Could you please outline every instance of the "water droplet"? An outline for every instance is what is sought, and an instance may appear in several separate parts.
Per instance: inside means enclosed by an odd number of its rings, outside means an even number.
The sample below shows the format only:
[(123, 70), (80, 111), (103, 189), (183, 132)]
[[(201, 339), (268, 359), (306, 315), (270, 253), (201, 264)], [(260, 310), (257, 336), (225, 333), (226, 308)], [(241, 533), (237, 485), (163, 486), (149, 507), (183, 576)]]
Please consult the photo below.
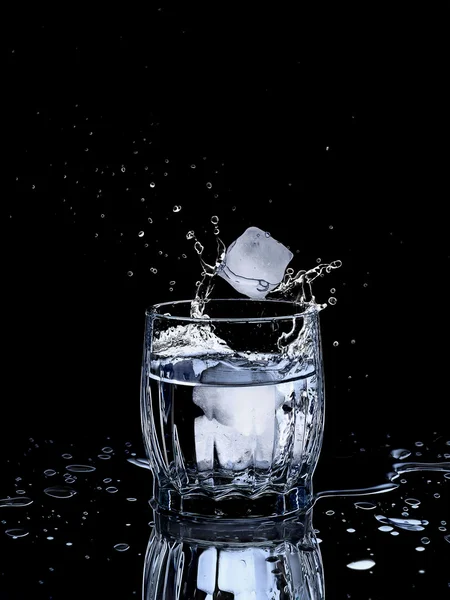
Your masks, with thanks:
[(332, 230), (333, 229), (333, 225), (329, 225), (329, 229)]
[(376, 563), (371, 559), (365, 559), (358, 561), (352, 562), (346, 565), (349, 568), (355, 570), (367, 570), (373, 567)]
[(378, 529), (383, 532), (388, 532), (393, 531), (393, 528), (394, 527), (385, 525), (386, 526), (380, 526)]
[(435, 497), (433, 498), (437, 498), (436, 499), (440, 498), (440, 494), (439, 493), (436, 493), (432, 495)]
[(192, 164), (190, 165), (192, 169), (195, 169), (196, 167), (196, 165), (194, 164)]
[(169, 284), (170, 285), (172, 286), (176, 284), (176, 281), (172, 280), (174, 281), (170, 281)]
[(71, 454), (69, 454), (65, 453), (67, 454), (62, 454), (62, 458), (66, 459), (67, 460), (73, 458)]
[(44, 489), (44, 493), (54, 498), (63, 499), (73, 497), (77, 492), (73, 489), (69, 487), (61, 486), (55, 486)]
[(206, 185), (207, 188), (210, 189), (212, 188), (212, 184), (211, 182), (207, 182)]
[(332, 305), (335, 305), (337, 301), (338, 300), (334, 297), (330, 297), (328, 300), (328, 303)]
[(190, 230), (186, 235), (186, 239), (191, 239), (195, 237), (195, 234), (193, 230)]
[(330, 516), (335, 514), (333, 510), (327, 510), (325, 514), (329, 516)]
[(154, 274), (158, 273), (157, 272), (157, 269), (153, 267), (149, 269), (151, 270), (150, 271)]
[(335, 288), (331, 288), (330, 291), (331, 294), (333, 294), (337, 291), (336, 290)]
[(118, 492), (118, 488), (114, 486), (109, 486), (111, 487), (107, 487), (106, 490), (109, 493), (114, 493)]
[(128, 271), (127, 274), (129, 277), (133, 276), (133, 272), (132, 271)]
[(155, 183), (153, 182), (151, 182), (150, 185), (151, 188), (154, 188), (155, 187)]
[(98, 457), (99, 458), (102, 460), (110, 460), (111, 456), (112, 455), (106, 454), (99, 454)]
[(411, 455), (410, 451), (406, 449), (393, 449), (390, 454), (390, 456), (396, 459), (400, 459), (401, 460), (407, 458)]
[(233, 206), (232, 209), (232, 211), (235, 211), (236, 210), (236, 206)]
[(405, 503), (415, 508), (419, 506), (421, 501), (413, 498), (407, 498), (406, 500), (405, 498)]
[(421, 538), (421, 543), (425, 545), (429, 544), (430, 543), (430, 539), (428, 537), (425, 537)]
[(52, 469), (48, 469), (44, 471), (44, 475), (49, 476), (54, 476), (56, 473), (56, 471)]
[(390, 535), (394, 536), (398, 536), (399, 534), (399, 532), (394, 530), (395, 531), (392, 531), (391, 530)]
[(211, 219), (211, 223), (215, 225), (218, 224), (219, 220), (218, 216), (212, 216)]
[(416, 443), (415, 441), (415, 446), (418, 447), (422, 447), (424, 445), (423, 442), (419, 441), (417, 441)]
[(123, 165), (121, 168), (121, 172), (123, 173), (127, 170), (126, 169)]
[(176, 213), (180, 212), (182, 208), (181, 205), (175, 205), (173, 208), (173, 212)]
[(114, 549), (119, 552), (123, 552), (128, 550), (130, 547), (128, 544), (124, 543), (119, 543), (115, 545), (114, 544)]
[(16, 497), (0, 499), (0, 508), (9, 507), (24, 507), (30, 505), (34, 501), (27, 497), (21, 496), (23, 497)]
[(16, 539), (24, 537), (30, 534), (29, 533), (29, 532), (24, 529), (20, 528), (14, 528), (12, 529), (8, 529), (4, 532), (13, 539)]
[(356, 530), (352, 528), (348, 528), (346, 531), (350, 533), (355, 533), (356, 531)]
[(92, 472), (96, 470), (96, 467), (95, 467), (91, 465), (69, 465), (66, 467), (67, 471), (74, 473), (81, 473), (86, 472), (84, 473)]
[(138, 235), (141, 239), (144, 235), (144, 231), (140, 231), (138, 234)]
[(415, 548), (416, 551), (421, 552), (425, 550), (426, 549), (422, 546), (419, 546)]
[(220, 232), (219, 228), (217, 227), (215, 227), (214, 231), (214, 235), (218, 235)]
[(153, 219), (150, 217), (148, 217), (148, 221), (151, 225), (153, 223)]
[(407, 518), (402, 519), (398, 518), (389, 518), (382, 515), (375, 515), (375, 518), (379, 521), (384, 524), (393, 525), (398, 528), (410, 531), (420, 531), (424, 530), (424, 526), (428, 524), (428, 522), (424, 520), (420, 520)]
[(355, 344), (356, 342), (355, 338), (354, 340), (353, 338), (351, 341), (351, 344)]
[(196, 241), (194, 245), (194, 248), (199, 255), (203, 253), (204, 248), (200, 242)]
[(339, 346), (339, 342), (338, 341), (334, 341), (333, 344), (334, 348), (335, 347)]
[(46, 539), (50, 541), (54, 540), (54, 537), (52, 536), (47, 536), (47, 538)]
[(125, 499), (130, 502), (134, 502), (137, 501), (137, 498), (132, 497), (129, 497)]
[(353, 505), (357, 508), (364, 510), (371, 510), (376, 508), (377, 506), (376, 504), (369, 502), (357, 502)]
[(130, 458), (126, 461), (136, 466), (147, 469), (150, 469), (150, 467), (148, 459), (144, 458)]

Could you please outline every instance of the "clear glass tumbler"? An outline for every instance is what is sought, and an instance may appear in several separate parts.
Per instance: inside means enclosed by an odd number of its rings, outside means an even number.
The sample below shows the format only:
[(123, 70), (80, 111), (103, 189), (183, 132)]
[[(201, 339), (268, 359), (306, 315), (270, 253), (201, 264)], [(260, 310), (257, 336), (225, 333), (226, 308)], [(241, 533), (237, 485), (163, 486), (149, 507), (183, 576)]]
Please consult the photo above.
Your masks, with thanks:
[(303, 305), (286, 301), (232, 299), (208, 301), (203, 318), (190, 318), (190, 301), (159, 304), (147, 310), (141, 388), (141, 416), (144, 441), (154, 477), (154, 506), (184, 515), (236, 518), (281, 515), (305, 509), (312, 499), (312, 478), (322, 443), (324, 416), (324, 389), (318, 306), (313, 304)]
[(145, 558), (142, 596), (144, 600), (186, 600), (195, 598), (216, 599), (266, 600), (273, 597), (282, 600), (324, 600), (324, 576), (319, 544), (312, 527), (312, 510), (294, 518), (279, 517), (261, 520), (256, 519), (220, 520), (207, 524), (193, 520), (155, 513), (155, 524), (150, 537)]

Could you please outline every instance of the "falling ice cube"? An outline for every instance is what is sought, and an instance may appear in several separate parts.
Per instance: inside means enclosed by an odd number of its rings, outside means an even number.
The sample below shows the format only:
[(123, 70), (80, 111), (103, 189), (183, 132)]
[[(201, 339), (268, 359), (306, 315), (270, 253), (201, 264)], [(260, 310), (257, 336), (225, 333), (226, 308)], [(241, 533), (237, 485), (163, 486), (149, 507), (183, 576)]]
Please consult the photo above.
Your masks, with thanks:
[(225, 279), (240, 293), (254, 299), (262, 299), (282, 281), (286, 268), (293, 256), (292, 252), (265, 232), (257, 227), (250, 227), (234, 242), (227, 249), (224, 261), (218, 274)]

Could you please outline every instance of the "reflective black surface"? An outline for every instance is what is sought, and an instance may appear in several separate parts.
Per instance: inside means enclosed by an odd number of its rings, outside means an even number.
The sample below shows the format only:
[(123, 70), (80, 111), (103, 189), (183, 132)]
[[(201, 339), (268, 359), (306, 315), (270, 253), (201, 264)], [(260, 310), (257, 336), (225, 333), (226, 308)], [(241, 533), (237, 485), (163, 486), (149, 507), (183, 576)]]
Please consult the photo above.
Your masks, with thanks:
[[(278, 11), (153, 7), (144, 15), (125, 10), (107, 14), (20, 15), (8, 21), (6, 89), (4, 205), (7, 210), (3, 280), (4, 395), (2, 404), (0, 498), (29, 496), (32, 505), (2, 507), (0, 598), (140, 597), (144, 555), (150, 534), (150, 474), (127, 462), (132, 452), (143, 458), (139, 417), (139, 384), (145, 308), (154, 303), (191, 298), (201, 269), (187, 231), (194, 229), (210, 258), (215, 251), (212, 216), (218, 215), (221, 239), (228, 245), (250, 225), (260, 226), (293, 250), (295, 267), (307, 269), (321, 261), (343, 260), (343, 267), (314, 283), (317, 301), (338, 300), (321, 313), (327, 401), (324, 446), (316, 476), (316, 491), (371, 487), (387, 482), (391, 449), (409, 449), (415, 461), (445, 461), (450, 431), (445, 419), (448, 323), (448, 231), (442, 207), (445, 141), (440, 36), (434, 33), (440, 16), (388, 13), (311, 15)], [(319, 532), (327, 598), (445, 598), (448, 593), (448, 532), (448, 493), (443, 472), (407, 473), (399, 489), (365, 499), (378, 505), (372, 510), (355, 509), (356, 498), (322, 498), (314, 507), (314, 526)], [(374, 514), (400, 519), (406, 497), (421, 500), (409, 517), (430, 521), (422, 532), (408, 531), (375, 519)], [(95, 466), (95, 471), (76, 473), (74, 483), (63, 477), (69, 464)], [(350, 571), (348, 562), (372, 558), (376, 564), (370, 571)], [(44, 492), (55, 485), (64, 487), (57, 498)], [(227, 293), (225, 281), (214, 290), (218, 297)], [(29, 532), (23, 537), (5, 533), (13, 528)], [(431, 540), (418, 552), (422, 536)]]

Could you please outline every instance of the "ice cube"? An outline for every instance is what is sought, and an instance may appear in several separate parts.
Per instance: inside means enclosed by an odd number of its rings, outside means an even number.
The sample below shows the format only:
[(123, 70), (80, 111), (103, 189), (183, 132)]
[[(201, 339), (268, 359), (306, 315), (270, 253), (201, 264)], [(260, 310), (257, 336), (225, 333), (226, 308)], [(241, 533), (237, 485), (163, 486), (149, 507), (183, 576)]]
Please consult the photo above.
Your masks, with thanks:
[(277, 386), (228, 387), (198, 386), (193, 390), (193, 401), (204, 411), (204, 416), (195, 419), (195, 441), (197, 466), (200, 471), (213, 469), (214, 448), (221, 467), (233, 470), (240, 470), (252, 466), (267, 468), (272, 464), (278, 424), (276, 412), (283, 402), (283, 397), (277, 390)]
[(254, 299), (262, 299), (282, 281), (287, 266), (294, 256), (285, 246), (257, 227), (250, 227), (234, 242), (228, 247), (224, 260), (217, 274), (225, 279), (240, 293)]
[(197, 580), (197, 587), (198, 589), (207, 593), (207, 598), (212, 598), (215, 590), (216, 582), (217, 558), (217, 550), (213, 547), (208, 548), (200, 555), (198, 563)]
[(243, 550), (221, 550), (219, 555), (218, 584), (219, 591), (231, 593), (235, 599), (244, 600), (267, 600), (268, 596), (268, 590), (275, 588), (276, 584), (275, 577), (272, 572), (273, 568), (273, 563), (267, 561), (270, 551), (257, 548), (247, 548)]

